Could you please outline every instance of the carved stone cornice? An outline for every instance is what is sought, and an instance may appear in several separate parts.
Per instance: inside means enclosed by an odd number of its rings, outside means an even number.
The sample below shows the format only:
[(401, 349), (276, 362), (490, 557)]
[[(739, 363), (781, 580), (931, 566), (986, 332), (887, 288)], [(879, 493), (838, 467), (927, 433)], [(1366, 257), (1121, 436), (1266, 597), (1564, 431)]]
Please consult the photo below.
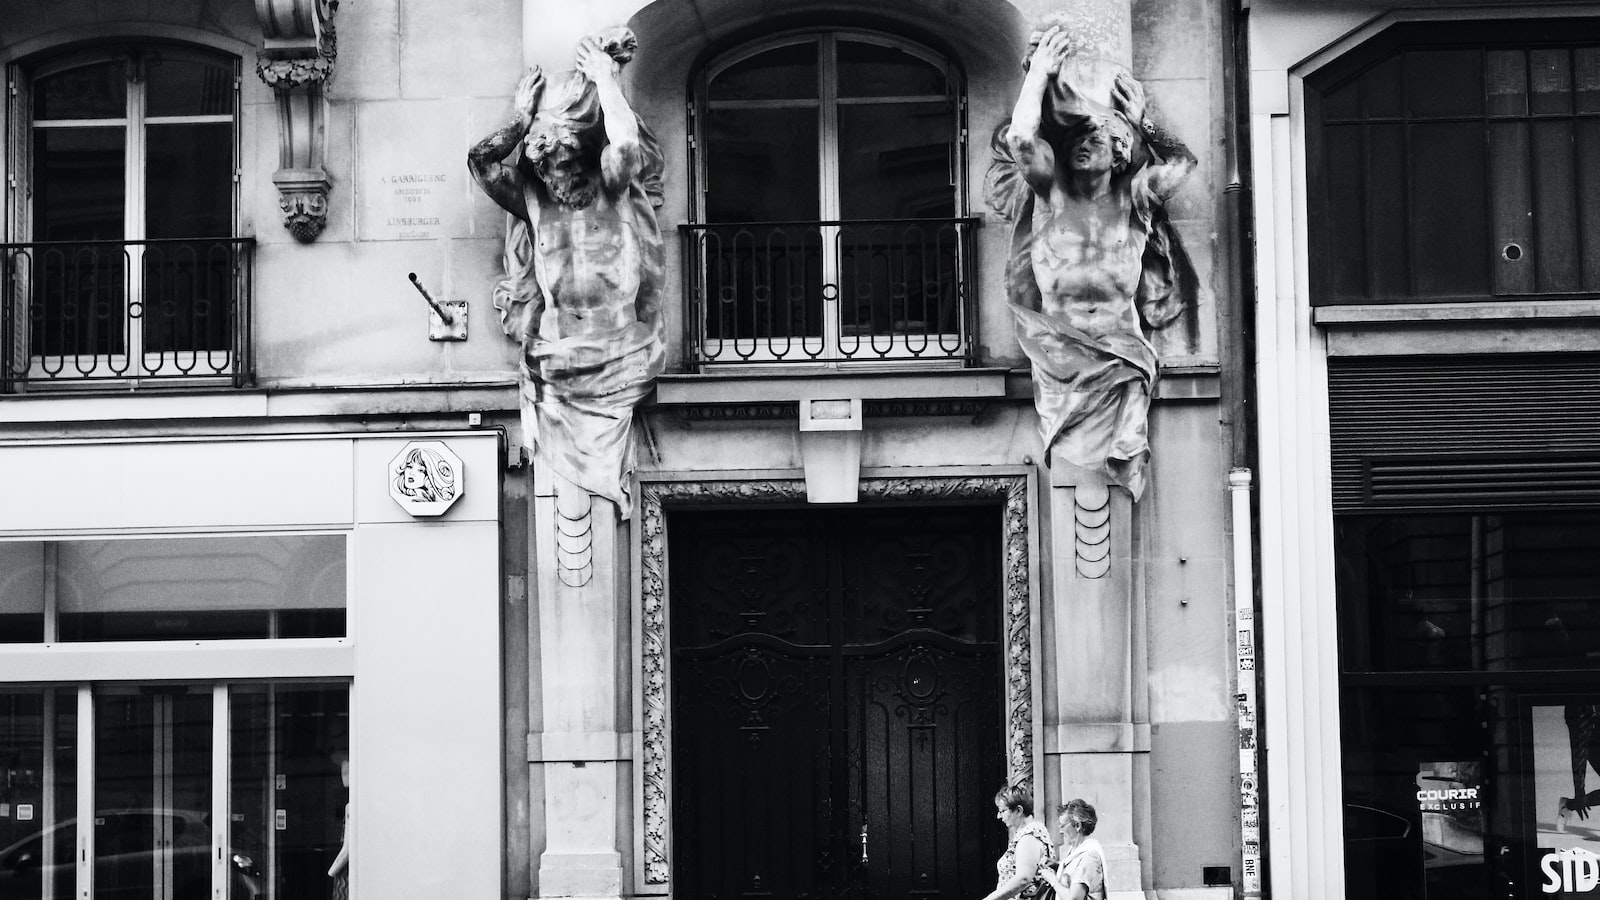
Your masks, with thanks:
[(256, 70), (258, 75), (267, 85), (275, 90), (290, 90), (310, 84), (326, 81), (332, 72), (333, 62), (331, 58), (319, 56), (314, 58), (280, 59), (276, 60), (259, 59)]
[[(665, 508), (675, 505), (718, 506), (806, 502), (806, 483), (799, 479), (701, 482), (647, 482), (640, 485), (641, 658), (643, 867), (646, 884), (663, 885), (670, 881), (669, 831), (671, 803), (668, 674)], [(1033, 707), (1028, 496), (1025, 476), (993, 476), (863, 479), (860, 485), (860, 502), (965, 502), (996, 499), (1004, 504), (1002, 577), (1004, 697), (1008, 780), (1032, 789), (1033, 767), (1032, 711)]]
[(280, 167), (272, 179), (279, 189), (285, 228), (300, 242), (311, 242), (325, 227), (331, 181), (324, 167), (325, 115), (324, 86), (331, 76), (337, 51), (333, 20), (339, 0), (256, 0), (257, 17), (265, 39), (256, 74), (273, 90), (277, 106), (280, 144)]
[(898, 400), (868, 400), (864, 402), (864, 414), (871, 417), (906, 417), (951, 416), (973, 417), (982, 413), (989, 406), (989, 401), (966, 399), (902, 399)]
[[(791, 401), (761, 402), (686, 404), (660, 408), (673, 409), (682, 420), (694, 422), (715, 421), (792, 420), (798, 418), (798, 403)], [(991, 401), (968, 399), (896, 399), (892, 400), (864, 400), (863, 407), (866, 415), (874, 417), (977, 416), (987, 408)]]
[(772, 403), (708, 404), (687, 405), (675, 407), (677, 413), (684, 421), (726, 421), (793, 420), (798, 418), (798, 404), (791, 402)]

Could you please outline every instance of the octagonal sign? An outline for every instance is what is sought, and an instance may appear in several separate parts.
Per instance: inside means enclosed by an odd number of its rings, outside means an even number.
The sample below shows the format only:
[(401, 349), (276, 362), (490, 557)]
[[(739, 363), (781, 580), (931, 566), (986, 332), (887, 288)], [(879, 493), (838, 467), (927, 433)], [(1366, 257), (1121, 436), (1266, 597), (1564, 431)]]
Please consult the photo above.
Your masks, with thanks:
[(390, 463), (388, 469), (389, 492), (394, 500), (411, 515), (421, 517), (443, 515), (457, 499), (464, 494), (464, 468), (459, 457), (442, 441), (409, 441)]

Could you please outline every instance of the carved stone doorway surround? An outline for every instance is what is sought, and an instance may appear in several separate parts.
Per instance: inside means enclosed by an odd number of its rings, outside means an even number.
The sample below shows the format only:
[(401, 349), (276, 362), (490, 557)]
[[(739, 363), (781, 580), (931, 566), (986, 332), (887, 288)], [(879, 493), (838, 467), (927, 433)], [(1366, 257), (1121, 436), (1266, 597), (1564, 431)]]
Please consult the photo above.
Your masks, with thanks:
[[(805, 504), (805, 480), (754, 480), (650, 481), (641, 482), (636, 566), (640, 601), (635, 619), (641, 663), (635, 674), (635, 695), (639, 701), (639, 743), (635, 779), (643, 826), (635, 839), (636, 866), (643, 878), (641, 888), (667, 885), (670, 877), (670, 734), (667, 663), (667, 537), (664, 512), (670, 506), (745, 506), (759, 504)], [(1002, 503), (1002, 582), (1005, 736), (1008, 778), (1014, 783), (1033, 785), (1036, 673), (1033, 660), (1036, 609), (1033, 602), (1034, 566), (1032, 520), (1029, 510), (1030, 475), (1013, 469), (1003, 475), (870, 477), (860, 480), (861, 503), (921, 503), (995, 501)]]

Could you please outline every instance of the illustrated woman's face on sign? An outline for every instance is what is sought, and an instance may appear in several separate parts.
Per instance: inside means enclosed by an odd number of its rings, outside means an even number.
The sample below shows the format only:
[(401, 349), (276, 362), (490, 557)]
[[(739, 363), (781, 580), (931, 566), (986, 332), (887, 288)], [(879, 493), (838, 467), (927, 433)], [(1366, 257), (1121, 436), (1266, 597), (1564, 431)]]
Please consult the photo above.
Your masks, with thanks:
[(438, 453), (424, 448), (411, 450), (404, 460), (394, 479), (394, 487), (407, 497), (423, 501), (449, 500), (455, 496), (457, 488), (455, 468)]
[(414, 491), (423, 487), (427, 482), (425, 468), (419, 457), (414, 457), (405, 464), (402, 473), (402, 482), (405, 487)]

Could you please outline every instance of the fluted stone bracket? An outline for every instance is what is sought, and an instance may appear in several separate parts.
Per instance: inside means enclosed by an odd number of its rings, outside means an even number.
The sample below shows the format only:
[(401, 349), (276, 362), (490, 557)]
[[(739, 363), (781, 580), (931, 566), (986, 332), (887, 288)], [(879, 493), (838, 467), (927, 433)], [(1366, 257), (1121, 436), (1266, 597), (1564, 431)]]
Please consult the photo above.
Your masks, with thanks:
[(256, 0), (256, 10), (265, 41), (257, 66), (257, 75), (273, 90), (277, 105), (280, 146), (279, 168), (272, 178), (279, 190), (285, 228), (300, 242), (313, 241), (325, 227), (331, 183), (324, 164), (325, 124), (325, 84), (332, 74), (337, 50), (333, 22), (339, 0)]
[[(651, 886), (670, 883), (669, 849), (671, 794), (667, 616), (667, 539), (665, 510), (673, 506), (754, 506), (764, 504), (804, 504), (808, 492), (804, 480), (756, 480), (752, 481), (644, 482), (640, 484), (640, 638), (642, 719), (640, 789), (643, 883)], [(866, 478), (859, 481), (861, 503), (995, 502), (1002, 505), (1004, 668), (1005, 736), (1007, 780), (1033, 789), (1034, 777), (1033, 712), (1034, 706), (1031, 580), (1029, 495), (1026, 477), (1011, 475)]]

